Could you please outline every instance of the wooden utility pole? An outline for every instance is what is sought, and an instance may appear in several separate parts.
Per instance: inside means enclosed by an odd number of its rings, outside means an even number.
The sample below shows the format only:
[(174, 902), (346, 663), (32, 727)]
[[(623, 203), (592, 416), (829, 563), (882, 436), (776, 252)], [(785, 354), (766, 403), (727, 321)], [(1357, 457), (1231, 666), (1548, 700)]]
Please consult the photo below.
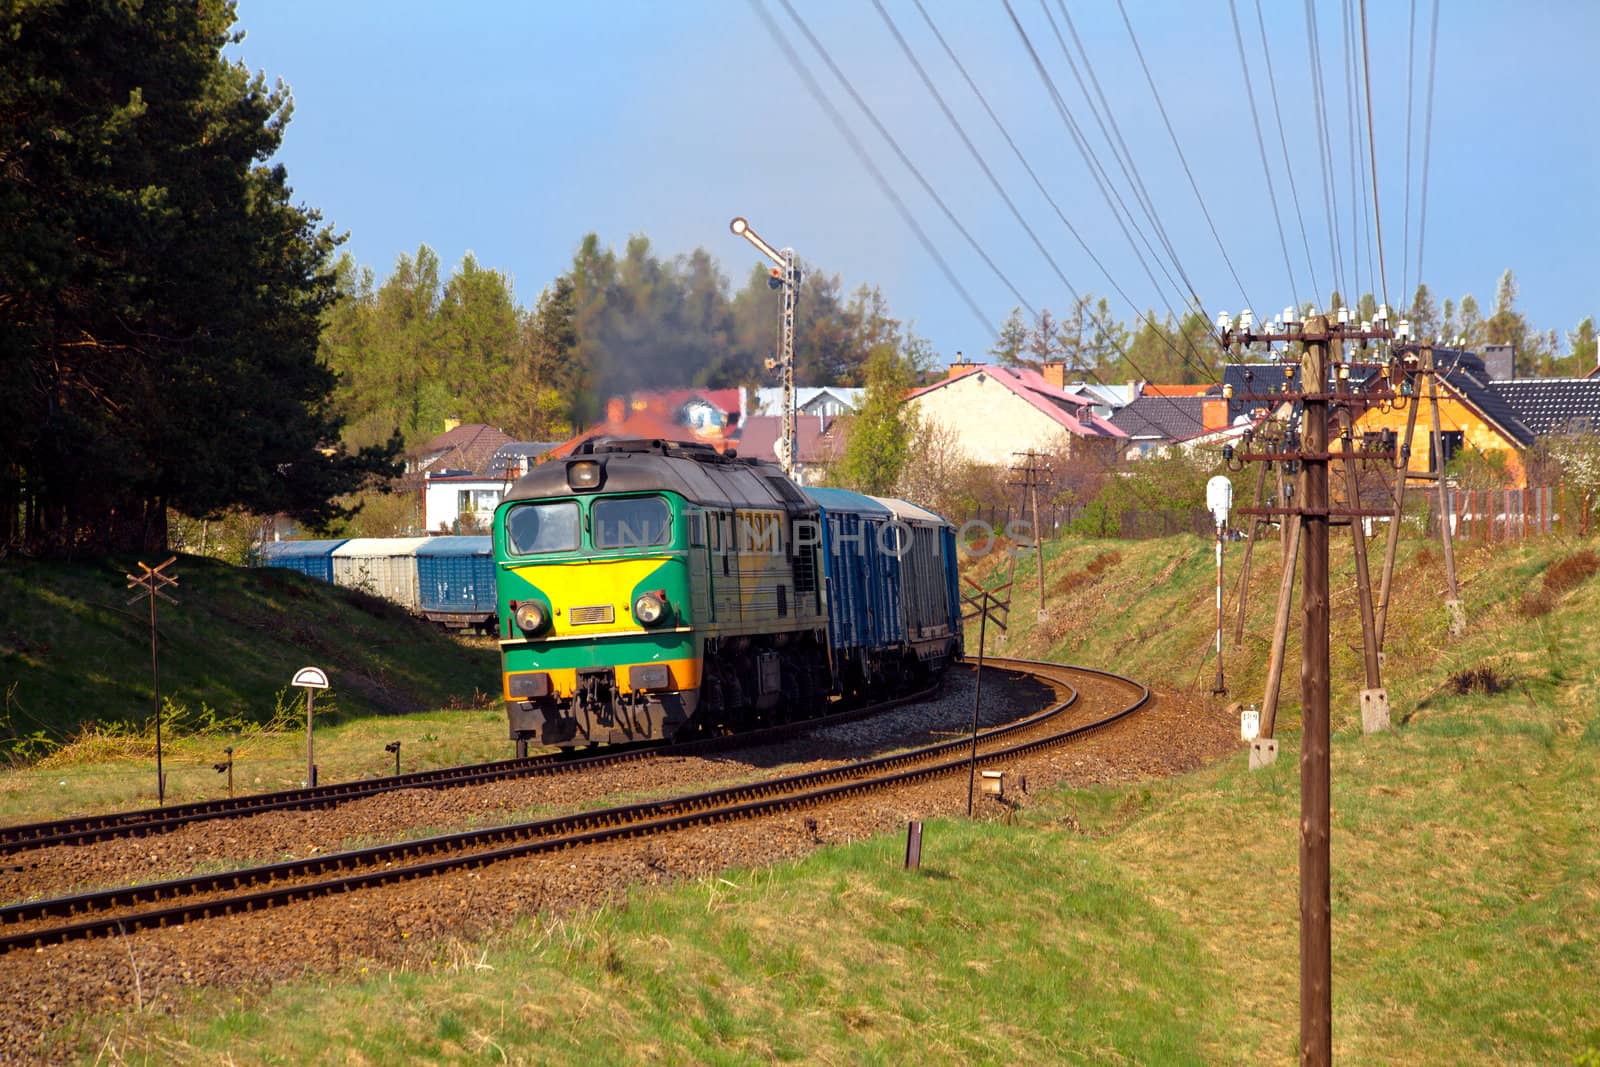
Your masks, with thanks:
[(1320, 315), (1306, 320), (1303, 360), (1304, 412), (1302, 423), (1304, 497), (1301, 502), (1305, 557), (1302, 586), (1303, 612), (1301, 690), (1302, 701), (1300, 863), (1301, 966), (1301, 1062), (1323, 1066), (1331, 1061), (1331, 992), (1330, 789), (1328, 544), (1329, 508), (1328, 415), (1328, 320)]
[[(1261, 516), (1254, 516), (1251, 522), (1251, 530), (1245, 545), (1237, 594), (1237, 616), (1233, 644), (1236, 649), (1241, 647), (1246, 615), (1248, 587), (1250, 579), (1254, 544), (1261, 528), (1265, 523)], [(1264, 494), (1267, 465), (1263, 464), (1259, 467), (1252, 507), (1260, 509), (1264, 502)]]
[(1419, 398), (1412, 394), (1407, 400), (1407, 417), (1404, 438), (1398, 442), (1398, 454), (1393, 461), (1397, 479), (1394, 489), (1394, 507), (1387, 536), (1379, 599), (1375, 620), (1376, 641), (1381, 654), (1384, 645), (1394, 566), (1400, 529), (1403, 519), (1405, 493), (1410, 478), (1409, 467), (1418, 409)]
[[(1348, 520), (1351, 532), (1357, 582), (1358, 606), (1362, 630), (1365, 676), (1365, 686), (1359, 694), (1364, 733), (1388, 729), (1389, 718), (1387, 694), (1382, 685), (1370, 582), (1364, 519), (1353, 514)], [(1344, 461), (1347, 505), (1351, 511), (1361, 511), (1359, 478), (1354, 437), (1353, 417), (1347, 407), (1341, 407), (1338, 412)]]
[(1453, 510), (1449, 504), (1445, 473), (1446, 461), (1439, 414), (1438, 378), (1434, 350), (1430, 347), (1423, 350), (1422, 357), (1428, 384), (1433, 452), (1441, 535), (1447, 580), (1447, 596), (1445, 605), (1452, 635), (1458, 636), (1465, 630), (1465, 613), (1459, 594), (1453, 548), (1453, 533), (1451, 529)]
[(1017, 477), (1009, 484), (1024, 487), (1028, 490), (1032, 521), (1033, 538), (1037, 559), (1038, 583), (1038, 620), (1043, 621), (1047, 616), (1045, 601), (1045, 582), (1043, 552), (1043, 533), (1039, 519), (1037, 495), (1037, 487), (1046, 481), (1050, 472), (1047, 460), (1030, 449), (1024, 453), (1016, 451), (1013, 455), (1023, 461), (1011, 467), (1011, 472)]

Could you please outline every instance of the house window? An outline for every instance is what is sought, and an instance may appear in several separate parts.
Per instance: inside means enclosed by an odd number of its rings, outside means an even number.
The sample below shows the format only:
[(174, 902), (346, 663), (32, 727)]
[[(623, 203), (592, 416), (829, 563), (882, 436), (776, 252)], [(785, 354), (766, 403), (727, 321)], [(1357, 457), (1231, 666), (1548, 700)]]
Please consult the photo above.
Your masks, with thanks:
[[(1464, 434), (1460, 431), (1443, 431), (1439, 439), (1442, 445), (1443, 461), (1446, 466), (1461, 450), (1464, 443)], [(1430, 433), (1429, 464), (1429, 472), (1437, 471), (1438, 451), (1434, 447), (1434, 440)]]

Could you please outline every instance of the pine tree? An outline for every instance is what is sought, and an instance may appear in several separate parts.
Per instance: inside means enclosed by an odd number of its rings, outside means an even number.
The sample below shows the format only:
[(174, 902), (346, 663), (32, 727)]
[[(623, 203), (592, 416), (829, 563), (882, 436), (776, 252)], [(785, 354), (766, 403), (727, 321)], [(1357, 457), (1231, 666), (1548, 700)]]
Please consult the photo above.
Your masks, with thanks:
[(226, 0), (148, 0), (140, 5), (12, 4), (0, 13), (0, 221), (0, 367), (9, 385), (0, 401), (0, 541), (39, 551), (158, 549), (165, 543), (167, 508), (202, 517), (236, 506), (320, 523), (340, 513), (334, 497), (393, 470), (394, 441), (350, 453), (339, 444), (342, 422), (329, 402), (336, 378), (316, 357), (321, 317), (337, 296), (333, 256), (338, 240), (314, 211), (294, 205), (285, 168), (265, 164), (279, 148), (290, 113), (290, 93), (220, 55), (233, 35), (234, 5)]

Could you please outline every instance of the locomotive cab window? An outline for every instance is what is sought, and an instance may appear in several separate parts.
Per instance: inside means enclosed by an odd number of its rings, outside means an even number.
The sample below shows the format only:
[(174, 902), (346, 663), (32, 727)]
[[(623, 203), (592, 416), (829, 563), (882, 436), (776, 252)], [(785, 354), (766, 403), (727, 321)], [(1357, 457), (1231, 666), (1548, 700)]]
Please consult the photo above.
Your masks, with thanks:
[(671, 514), (665, 498), (652, 496), (633, 498), (608, 498), (597, 500), (592, 505), (594, 545), (596, 549), (628, 549), (670, 544), (671, 537)]
[(575, 500), (551, 503), (518, 505), (509, 512), (506, 519), (506, 533), (511, 553), (519, 555), (529, 555), (577, 550), (579, 543), (579, 509)]

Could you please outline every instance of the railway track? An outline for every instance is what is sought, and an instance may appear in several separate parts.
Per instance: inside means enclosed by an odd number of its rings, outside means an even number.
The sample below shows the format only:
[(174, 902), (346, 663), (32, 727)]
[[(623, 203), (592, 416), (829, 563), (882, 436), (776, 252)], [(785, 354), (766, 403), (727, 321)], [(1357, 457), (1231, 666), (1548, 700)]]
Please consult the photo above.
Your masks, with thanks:
[[(539, 853), (578, 848), (807, 807), (967, 771), (970, 739), (957, 739), (873, 760), (659, 801), (615, 807), (502, 827), (447, 835), (259, 867), (0, 907), (0, 953), (94, 937), (181, 924), (488, 865)], [(979, 764), (998, 763), (1090, 735), (1134, 713), (1150, 700), (1148, 688), (1108, 672), (1018, 660), (989, 660), (988, 665), (1022, 671), (1065, 687), (1071, 695), (1038, 714), (979, 734)], [(1060, 720), (1079, 698), (1073, 683), (1089, 677), (1122, 690), (1121, 703), (1086, 725), (1068, 726)]]
[(933, 688), (909, 695), (841, 711), (830, 715), (737, 734), (674, 743), (650, 742), (611, 748), (597, 756), (565, 752), (330, 784), (321, 786), (209, 800), (161, 808), (147, 808), (0, 827), (0, 859), (27, 851), (61, 845), (81, 845), (123, 838), (161, 834), (199, 821), (246, 818), (273, 811), (318, 810), (397, 790), (457, 788), (505, 780), (575, 773), (663, 756), (700, 756), (739, 747), (775, 743), (814, 729), (854, 721), (931, 695)]

